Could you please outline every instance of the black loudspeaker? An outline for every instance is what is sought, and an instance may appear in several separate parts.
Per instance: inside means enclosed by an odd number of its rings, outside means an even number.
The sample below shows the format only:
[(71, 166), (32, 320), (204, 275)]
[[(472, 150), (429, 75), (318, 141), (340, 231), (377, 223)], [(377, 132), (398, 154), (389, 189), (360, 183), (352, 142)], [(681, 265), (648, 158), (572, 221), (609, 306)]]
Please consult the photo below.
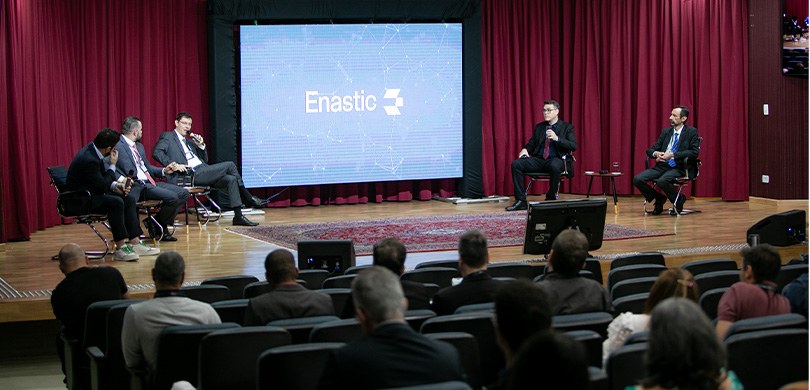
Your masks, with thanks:
[(356, 265), (354, 246), (352, 240), (305, 240), (297, 242), (298, 260), (298, 268), (302, 270), (307, 269), (324, 269), (334, 275), (342, 275), (347, 269)]
[(753, 234), (759, 235), (759, 243), (767, 243), (776, 246), (785, 246), (800, 243), (806, 240), (806, 212), (803, 210), (794, 210), (768, 216), (755, 224), (747, 230), (747, 237)]

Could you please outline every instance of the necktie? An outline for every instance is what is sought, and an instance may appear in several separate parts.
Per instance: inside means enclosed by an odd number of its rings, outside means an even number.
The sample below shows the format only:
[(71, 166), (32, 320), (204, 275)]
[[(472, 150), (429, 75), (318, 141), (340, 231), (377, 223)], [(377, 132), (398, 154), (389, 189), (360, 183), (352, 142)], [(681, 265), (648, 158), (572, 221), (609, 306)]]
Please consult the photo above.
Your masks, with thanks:
[[(543, 151), (543, 159), (548, 159), (550, 150), (550, 138), (546, 137), (544, 142)], [(548, 125), (547, 130), (553, 130), (553, 126), (549, 126)]]
[(138, 165), (138, 169), (141, 169), (145, 174), (148, 180), (153, 186), (157, 184), (155, 182), (149, 173), (148, 170), (146, 170), (138, 152), (136, 145), (132, 145), (133, 154), (135, 158), (136, 164)]
[[(679, 135), (680, 134), (676, 133), (675, 134), (671, 151), (673, 153), (674, 153), (678, 150)], [(668, 160), (668, 164), (669, 166), (675, 168), (676, 164), (674, 157)]]

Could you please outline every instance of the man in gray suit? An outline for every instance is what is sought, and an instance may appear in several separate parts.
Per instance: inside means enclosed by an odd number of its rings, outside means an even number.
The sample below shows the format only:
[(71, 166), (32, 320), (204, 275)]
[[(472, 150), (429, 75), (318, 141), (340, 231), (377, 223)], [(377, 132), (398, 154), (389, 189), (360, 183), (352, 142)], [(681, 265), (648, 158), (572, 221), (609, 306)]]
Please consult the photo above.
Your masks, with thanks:
[(294, 264), (294, 258), (291, 252), (284, 249), (277, 249), (268, 254), (265, 261), (266, 277), (272, 288), (271, 291), (251, 299), (246, 307), (244, 326), (259, 325), (265, 325), (271, 321), (280, 319), (329, 315), (334, 315), (334, 307), (331, 299), (328, 295), (307, 289), (296, 282), (298, 271)]

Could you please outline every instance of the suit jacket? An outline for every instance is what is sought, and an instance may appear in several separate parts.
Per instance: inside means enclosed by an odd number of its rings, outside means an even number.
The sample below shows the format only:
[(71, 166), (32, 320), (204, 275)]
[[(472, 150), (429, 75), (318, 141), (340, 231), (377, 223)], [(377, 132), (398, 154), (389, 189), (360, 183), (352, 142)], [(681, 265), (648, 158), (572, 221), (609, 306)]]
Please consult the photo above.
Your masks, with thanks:
[(262, 326), (274, 320), (303, 317), (334, 315), (334, 306), (331, 299), (328, 295), (307, 289), (299, 284), (279, 285), (271, 291), (251, 299), (246, 307), (244, 326), (258, 325)]
[[(570, 123), (559, 120), (555, 123), (556, 129), (555, 131), (559, 138), (556, 142), (556, 147), (557, 151), (560, 156), (567, 154), (576, 150), (577, 144), (574, 132), (574, 126)], [(542, 150), (546, 137), (546, 130), (549, 125), (548, 121), (544, 121), (535, 125), (532, 136), (524, 148), (528, 151), (531, 156), (537, 156), (542, 155)]]
[[(430, 298), (428, 295), (427, 289), (423, 283), (407, 280), (400, 280), (404, 295), (408, 300), (408, 310), (416, 310), (431, 309), (430, 304)], [(344, 308), (343, 313), (336, 313), (342, 318), (350, 318), (355, 316), (355, 307), (352, 299), (348, 299)]]
[[(127, 176), (130, 171), (134, 171), (136, 179), (137, 177), (138, 168), (135, 163), (135, 159), (131, 148), (124, 138), (123, 135), (116, 146), (119, 156), (116, 166), (116, 174), (123, 176)], [(144, 163), (149, 174), (154, 178), (164, 177), (163, 170), (162, 168), (152, 165), (149, 161), (145, 152), (145, 148), (140, 142), (136, 142), (135, 144), (139, 154)]]
[[(153, 149), (153, 158), (164, 166), (168, 165), (172, 162), (176, 162), (180, 164), (188, 164), (184, 149), (180, 141), (176, 132), (173, 130), (161, 134), (156, 144)], [(195, 154), (202, 162), (207, 163), (208, 159), (207, 151), (199, 147), (191, 140), (184, 137), (184, 141)]]
[(405, 322), (387, 322), (379, 325), (368, 334), (342, 348), (333, 351), (327, 362), (318, 389), (369, 389), (392, 388), (450, 381), (466, 381), (465, 376), (457, 350), (447, 343), (432, 340), (414, 331)]
[[(676, 163), (676, 168), (680, 169), (685, 172), (688, 172), (690, 177), (694, 177), (694, 172), (697, 168), (696, 163), (699, 153), (699, 139), (697, 129), (688, 125), (684, 125), (678, 140), (678, 147), (674, 155)], [(674, 133), (673, 127), (663, 129), (661, 134), (655, 144), (646, 151), (646, 155), (650, 158), (653, 158), (653, 152), (665, 152)], [(688, 166), (683, 162), (688, 158), (689, 160)]]
[(484, 271), (480, 271), (467, 275), (460, 284), (440, 290), (433, 298), (431, 309), (438, 315), (442, 315), (453, 314), (458, 307), (470, 304), (492, 302), (494, 291), (503, 284), (501, 281), (493, 279), (489, 274)]
[(112, 184), (117, 178), (113, 170), (108, 170), (104, 161), (99, 157), (92, 142), (81, 149), (73, 159), (68, 170), (67, 179), (67, 184), (70, 189), (75, 190), (87, 190), (93, 195), (101, 195), (107, 193), (111, 193), (110, 188)]

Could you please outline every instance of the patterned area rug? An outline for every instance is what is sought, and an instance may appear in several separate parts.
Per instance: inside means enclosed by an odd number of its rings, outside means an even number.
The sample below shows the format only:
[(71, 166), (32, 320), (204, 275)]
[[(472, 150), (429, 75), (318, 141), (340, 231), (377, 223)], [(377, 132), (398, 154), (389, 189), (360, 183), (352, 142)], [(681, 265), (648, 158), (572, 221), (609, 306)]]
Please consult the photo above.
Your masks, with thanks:
[[(314, 223), (251, 227), (232, 227), (227, 230), (266, 242), (295, 250), (297, 241), (302, 240), (329, 240), (350, 239), (354, 241), (357, 255), (367, 255), (372, 253), (373, 244), (387, 237), (398, 237), (406, 246), (409, 252), (443, 251), (456, 249), (458, 240), (463, 232), (475, 228), (485, 232), (490, 247), (512, 246), (523, 245), (525, 231), (526, 217), (525, 213), (503, 213), (456, 215), (428, 217), (412, 217), (378, 220)], [(658, 232), (617, 225), (606, 224), (603, 240), (616, 240), (671, 235), (671, 233)]]

